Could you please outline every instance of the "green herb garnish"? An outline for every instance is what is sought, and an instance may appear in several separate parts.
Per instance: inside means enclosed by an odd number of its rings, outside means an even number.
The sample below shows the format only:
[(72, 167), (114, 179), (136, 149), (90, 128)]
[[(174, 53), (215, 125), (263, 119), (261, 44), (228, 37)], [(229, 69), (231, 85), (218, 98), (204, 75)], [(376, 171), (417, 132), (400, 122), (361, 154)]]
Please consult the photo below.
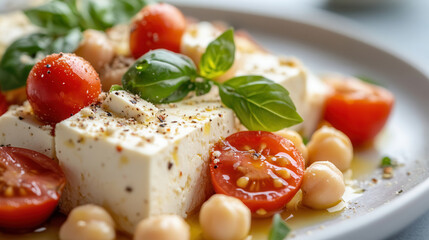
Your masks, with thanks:
[(397, 161), (396, 161), (392, 159), (388, 156), (384, 156), (381, 161), (380, 167), (384, 168), (387, 167), (397, 167), (398, 165)]
[(288, 234), (289, 234), (291, 230), (290, 229), (285, 222), (281, 217), (279, 213), (275, 214), (273, 218), (273, 222), (271, 227), (269, 235), (268, 240), (281, 240), (285, 239)]
[(115, 91), (124, 90), (122, 86), (118, 85), (112, 85), (110, 89), (109, 88), (109, 93)]
[(128, 22), (139, 10), (149, 2), (149, 0), (53, 0), (43, 5), (23, 11), (32, 24), (40, 27), (40, 32), (23, 37), (12, 43), (6, 50), (0, 62), (0, 88), (5, 91), (11, 90), (25, 86), (28, 75), (35, 63), (49, 54), (63, 52), (65, 53), (72, 52), (77, 48), (82, 38), (82, 31), (89, 29), (105, 30), (115, 25), (115, 24)]
[(6, 50), (0, 62), (0, 88), (3, 90), (10, 90), (25, 86), (28, 75), (35, 63), (43, 58), (47, 55), (60, 52), (71, 52), (76, 49), (82, 37), (79, 29), (74, 29), (62, 36), (57, 36), (44, 33), (35, 33), (19, 39), (12, 43)]
[(360, 75), (356, 75), (355, 77), (364, 82), (374, 85), (378, 86), (382, 86), (381, 84), (371, 78), (370, 78), (366, 76)]
[(212, 79), (223, 74), (234, 64), (235, 46), (233, 36), (233, 30), (229, 29), (209, 44), (201, 60), (199, 74), (192, 60), (183, 55), (166, 50), (159, 49), (148, 52), (136, 61), (123, 76), (122, 81), (124, 89), (138, 95), (144, 99), (153, 103), (166, 103), (179, 101), (186, 97), (190, 91), (195, 91), (197, 95), (203, 95), (209, 92), (213, 84), (218, 86), (221, 99), (224, 104), (233, 110), (242, 123), (250, 130), (277, 131), (302, 122), (302, 118), (298, 114), (287, 90), (282, 86), (262, 76), (241, 76), (230, 79), (222, 84)]

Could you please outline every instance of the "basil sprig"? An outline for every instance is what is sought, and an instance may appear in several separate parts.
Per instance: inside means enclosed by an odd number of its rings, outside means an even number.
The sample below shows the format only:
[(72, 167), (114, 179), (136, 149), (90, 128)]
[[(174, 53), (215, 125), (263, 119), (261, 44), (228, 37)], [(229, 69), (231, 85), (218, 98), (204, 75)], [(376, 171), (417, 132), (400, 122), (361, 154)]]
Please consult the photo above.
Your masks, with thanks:
[(56, 36), (44, 33), (35, 33), (24, 37), (17, 40), (8, 47), (3, 56), (0, 62), (0, 85), (2, 90), (10, 90), (25, 86), (28, 75), (35, 63), (51, 53), (62, 52), (71, 52), (76, 49), (81, 39), (81, 33), (79, 29), (75, 29), (62, 36)]
[(23, 37), (15, 41), (8, 47), (0, 61), (0, 88), (3, 90), (12, 90), (20, 87), (25, 86), (28, 75), (35, 63), (47, 55), (54, 53), (65, 52), (73, 52), (78, 46), (82, 38), (81, 30), (90, 29), (105, 30), (119, 23), (126, 23), (144, 6), (152, 0), (53, 0), (43, 5), (23, 11), (32, 24), (40, 27), (40, 32)]
[(241, 76), (230, 79), (222, 84), (212, 79), (223, 74), (234, 64), (235, 47), (232, 28), (225, 32), (209, 44), (201, 59), (199, 66), (200, 72), (198, 73), (195, 64), (186, 56), (162, 49), (153, 50), (142, 56), (125, 74), (122, 79), (124, 89), (138, 95), (148, 101), (155, 103), (164, 103), (180, 101), (188, 95), (191, 91), (195, 91), (197, 95), (203, 95), (209, 92), (213, 84), (218, 86), (221, 99), (224, 104), (233, 110), (244, 126), (251, 130), (276, 131), (302, 122), (302, 118), (298, 114), (287, 90), (282, 86), (262, 76)]
[(290, 232), (290, 228), (286, 225), (285, 221), (281, 218), (280, 213), (279, 215), (278, 213), (274, 215), (272, 224), (269, 235), (268, 240), (284, 240), (289, 233)]

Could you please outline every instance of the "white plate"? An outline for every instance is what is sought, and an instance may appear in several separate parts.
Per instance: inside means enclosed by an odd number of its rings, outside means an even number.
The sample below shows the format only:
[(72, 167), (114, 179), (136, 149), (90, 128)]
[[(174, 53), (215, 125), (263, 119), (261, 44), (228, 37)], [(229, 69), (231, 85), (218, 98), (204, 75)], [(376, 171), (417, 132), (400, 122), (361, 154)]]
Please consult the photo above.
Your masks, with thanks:
[(396, 105), (392, 116), (384, 132), (373, 149), (361, 153), (369, 158), (370, 164), (376, 164), (385, 155), (391, 156), (404, 165), (396, 169), (393, 180), (381, 180), (381, 171), (377, 170), (362, 179), (370, 181), (373, 177), (379, 179), (378, 183), (367, 188), (363, 196), (354, 201), (355, 209), (351, 208), (341, 213), (339, 217), (314, 225), (296, 230), (294, 239), (379, 239), (384, 238), (398, 231), (429, 209), (429, 154), (427, 137), (429, 133), (428, 123), (429, 109), (427, 102), (429, 91), (429, 78), (409, 63), (391, 53), (364, 40), (359, 36), (360, 30), (353, 31), (346, 26), (341, 27), (348, 30), (341, 31), (338, 27), (333, 28), (328, 26), (338, 26), (336, 19), (314, 17), (310, 22), (302, 17), (281, 16), (273, 17), (234, 11), (200, 7), (182, 6), (185, 15), (193, 16), (201, 20), (223, 20), (238, 29), (245, 29), (266, 48), (277, 54), (294, 55), (301, 59), (305, 65), (317, 73), (332, 71), (353, 75), (363, 75), (368, 76), (390, 89), (396, 95)]

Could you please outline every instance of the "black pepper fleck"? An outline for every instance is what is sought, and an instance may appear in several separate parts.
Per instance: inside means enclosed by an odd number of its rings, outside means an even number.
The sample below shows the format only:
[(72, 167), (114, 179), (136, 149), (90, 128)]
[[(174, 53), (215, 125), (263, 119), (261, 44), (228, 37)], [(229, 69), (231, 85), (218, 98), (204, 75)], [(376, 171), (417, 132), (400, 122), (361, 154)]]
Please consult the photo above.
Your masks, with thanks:
[(131, 193), (133, 191), (132, 187), (128, 186), (124, 189), (128, 192)]
[(219, 167), (216, 165), (214, 165), (214, 169), (217, 169)]
[(19, 117), (18, 116), (19, 120), (23, 120), (24, 118), (20, 116)]
[(168, 162), (168, 170), (172, 170), (170, 169), (173, 167), (173, 163), (172, 162)]
[(47, 63), (46, 68), (51, 68), (51, 66), (52, 65), (48, 64)]

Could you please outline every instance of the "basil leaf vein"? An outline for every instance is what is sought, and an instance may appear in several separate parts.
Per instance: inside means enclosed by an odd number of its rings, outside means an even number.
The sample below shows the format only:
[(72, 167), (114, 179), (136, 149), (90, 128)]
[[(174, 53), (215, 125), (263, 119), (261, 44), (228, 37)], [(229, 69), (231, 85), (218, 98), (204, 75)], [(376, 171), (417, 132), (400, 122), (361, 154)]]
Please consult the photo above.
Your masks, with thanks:
[(201, 58), (199, 65), (200, 72), (201, 76), (208, 78), (214, 78), (219, 76), (223, 74), (233, 65), (235, 57), (235, 51), (234, 34), (232, 29), (229, 29), (222, 34), (217, 38), (209, 44)]
[(220, 96), (223, 103), (234, 111), (244, 126), (251, 130), (277, 131), (282, 129), (302, 122), (302, 118), (299, 116), (293, 103), (289, 96), (289, 92), (282, 86), (262, 76), (241, 76), (230, 79), (220, 86)]

